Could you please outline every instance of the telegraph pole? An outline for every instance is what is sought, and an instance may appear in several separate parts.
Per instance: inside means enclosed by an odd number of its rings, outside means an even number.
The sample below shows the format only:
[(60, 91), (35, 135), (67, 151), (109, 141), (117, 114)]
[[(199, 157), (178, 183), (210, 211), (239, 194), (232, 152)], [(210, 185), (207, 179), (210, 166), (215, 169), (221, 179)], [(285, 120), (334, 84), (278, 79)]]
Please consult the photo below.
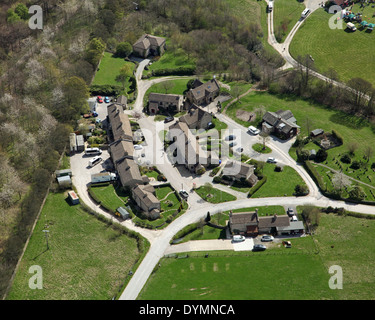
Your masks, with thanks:
[(47, 251), (49, 249), (48, 238), (48, 236), (49, 230), (43, 230), (44, 234), (45, 233), (47, 248)]

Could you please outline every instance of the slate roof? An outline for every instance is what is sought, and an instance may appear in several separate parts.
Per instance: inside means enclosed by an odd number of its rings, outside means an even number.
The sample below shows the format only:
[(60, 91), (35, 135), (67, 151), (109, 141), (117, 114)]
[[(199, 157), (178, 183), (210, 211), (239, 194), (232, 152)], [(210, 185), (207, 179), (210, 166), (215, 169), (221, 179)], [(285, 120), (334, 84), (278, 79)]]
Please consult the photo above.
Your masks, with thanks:
[(154, 194), (155, 190), (153, 186), (149, 185), (139, 185), (135, 187), (134, 186), (133, 191), (134, 195), (148, 208), (152, 207), (154, 205), (159, 205), (160, 201), (158, 200)]
[(118, 104), (112, 104), (107, 107), (109, 121), (111, 125), (114, 139), (114, 141), (121, 139), (130, 140), (134, 139), (133, 138), (132, 130), (128, 115), (124, 114), (122, 105)]
[(220, 90), (220, 86), (219, 85), (215, 79), (212, 79), (207, 82), (202, 84), (201, 85), (190, 90), (193, 96), (196, 100), (198, 100), (204, 97), (209, 93), (214, 92)]
[(114, 164), (118, 161), (126, 157), (131, 158), (133, 158), (134, 150), (134, 146), (132, 142), (128, 140), (118, 140), (110, 144), (110, 151)]
[(257, 225), (258, 223), (258, 214), (255, 212), (246, 212), (244, 213), (232, 213), (230, 217), (230, 223), (233, 225), (239, 224), (248, 225)]
[(147, 49), (153, 46), (159, 47), (160, 46), (165, 42), (165, 39), (164, 38), (146, 34), (143, 34), (133, 45), (133, 47), (144, 49)]
[(283, 111), (285, 110), (278, 110), (277, 112), (273, 112), (269, 111), (263, 116), (263, 120), (267, 123), (273, 127), (277, 128), (278, 130), (287, 134), (292, 128), (301, 128), (295, 123), (296, 119), (294, 118), (293, 113), (289, 110)]
[(140, 184), (144, 183), (143, 182), (138, 166), (133, 159), (123, 158), (116, 163), (116, 168), (121, 182), (123, 186), (128, 186), (132, 187), (139, 183)]
[(227, 162), (223, 169), (223, 175), (232, 176), (236, 176), (238, 175), (247, 177), (254, 173), (254, 167), (255, 166), (244, 163), (237, 161), (227, 161)]
[(290, 220), (289, 216), (285, 215), (280, 216), (274, 215), (274, 216), (259, 217), (259, 229), (265, 228), (278, 227), (286, 227), (290, 225)]
[(197, 106), (198, 105), (193, 104), (190, 108), (188, 112), (188, 113), (183, 116), (180, 117), (180, 121), (186, 123), (190, 129), (191, 125), (192, 127), (192, 124), (196, 123), (206, 115), (210, 115), (212, 119), (212, 115)]

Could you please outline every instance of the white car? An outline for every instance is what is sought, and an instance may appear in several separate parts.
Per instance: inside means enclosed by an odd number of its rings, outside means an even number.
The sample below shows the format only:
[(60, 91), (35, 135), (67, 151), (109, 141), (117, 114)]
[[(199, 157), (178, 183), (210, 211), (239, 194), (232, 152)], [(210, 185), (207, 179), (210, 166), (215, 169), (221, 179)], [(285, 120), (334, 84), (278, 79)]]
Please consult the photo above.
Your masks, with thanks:
[(134, 149), (137, 150), (142, 150), (143, 148), (143, 146), (139, 145), (134, 145)]
[(267, 160), (268, 163), (277, 163), (277, 159), (273, 157), (269, 157)]
[(256, 135), (260, 133), (260, 130), (256, 128), (253, 126), (249, 126), (248, 128), (248, 132), (249, 132), (254, 135)]
[(234, 235), (233, 238), (233, 242), (240, 242), (245, 241), (245, 237), (241, 235)]
[(263, 235), (261, 239), (262, 242), (270, 242), (274, 240), (274, 237), (270, 235)]

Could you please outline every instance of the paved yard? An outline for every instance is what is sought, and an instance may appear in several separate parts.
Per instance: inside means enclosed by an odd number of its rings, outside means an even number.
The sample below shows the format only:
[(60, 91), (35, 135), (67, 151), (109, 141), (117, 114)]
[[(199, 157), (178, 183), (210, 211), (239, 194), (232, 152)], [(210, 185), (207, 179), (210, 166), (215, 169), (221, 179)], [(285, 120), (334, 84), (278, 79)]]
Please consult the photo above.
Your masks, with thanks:
[(254, 243), (253, 239), (251, 238), (246, 238), (245, 241), (241, 242), (237, 242), (233, 243), (233, 247), (234, 251), (251, 251), (253, 249)]

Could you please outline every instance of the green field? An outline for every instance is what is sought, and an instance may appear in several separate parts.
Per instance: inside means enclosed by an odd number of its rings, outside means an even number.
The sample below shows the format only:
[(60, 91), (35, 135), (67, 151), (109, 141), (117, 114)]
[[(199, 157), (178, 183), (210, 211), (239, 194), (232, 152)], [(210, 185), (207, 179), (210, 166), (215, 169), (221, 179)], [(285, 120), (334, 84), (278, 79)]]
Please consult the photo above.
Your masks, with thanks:
[[(374, 61), (375, 41), (375, 33), (359, 29), (354, 32), (347, 32), (344, 25), (344, 29), (330, 29), (328, 23), (332, 15), (320, 9), (315, 12), (305, 21), (297, 32), (292, 41), (290, 47), (290, 53), (295, 59), (299, 56), (311, 55), (313, 57), (316, 69), (321, 73), (325, 73), (331, 69), (337, 72), (340, 81), (346, 82), (352, 78), (359, 77), (364, 79), (375, 85), (375, 65)], [(375, 11), (372, 9), (371, 14)]]
[(105, 52), (95, 76), (92, 85), (117, 85), (121, 86), (121, 83), (115, 81), (116, 76), (118, 75), (120, 70), (125, 64), (129, 64), (131, 66), (132, 70), (135, 69), (135, 64), (131, 62), (126, 61), (122, 58), (118, 58), (114, 57), (111, 53)]
[(93, 185), (91, 188), (91, 192), (93, 192), (96, 197), (96, 199), (100, 200), (102, 205), (106, 208), (110, 209), (115, 212), (118, 207), (123, 207), (128, 200), (129, 196), (129, 195), (120, 190), (120, 188), (115, 188), (113, 184), (109, 184), (108, 186), (97, 186)]
[(220, 203), (229, 201), (233, 201), (237, 199), (236, 197), (228, 193), (213, 187), (208, 187), (204, 185), (194, 190), (198, 195), (204, 200), (211, 203)]
[(274, 6), (274, 11), (273, 15), (274, 19), (274, 30), (277, 40), (281, 40), (280, 43), (284, 42), (284, 41), (291, 30), (301, 17), (301, 14), (305, 7), (304, 3), (296, 0), (277, 0)]
[[(226, 300), (250, 300), (255, 299), (276, 300), (292, 299), (290, 300), (375, 299), (373, 288), (375, 281), (375, 272), (371, 266), (375, 253), (375, 244), (372, 240), (375, 235), (375, 221), (371, 220), (330, 214), (321, 214), (319, 225), (314, 236), (315, 241), (309, 236), (292, 240), (292, 249), (286, 249), (275, 242), (264, 252), (241, 252), (217, 251), (208, 253), (208, 258), (204, 258), (205, 252), (192, 252), (186, 259), (165, 258), (160, 261), (160, 266), (147, 282), (143, 290), (138, 298), (142, 300), (157, 299), (207, 300), (211, 299)], [(343, 273), (343, 290), (330, 290), (328, 282), (331, 276), (329, 269), (333, 265), (341, 266)]]
[[(51, 193), (48, 197), (19, 267), (12, 287), (8, 297), (11, 300), (108, 300), (117, 294), (119, 289), (123, 286), (126, 276), (133, 266), (139, 256), (136, 239), (126, 236), (84, 211), (80, 205), (71, 206), (67, 200), (67, 193)], [(41, 266), (43, 273), (43, 290), (30, 289), (28, 285), (30, 277), (29, 268), (34, 265)], [(48, 229), (49, 250), (46, 249), (45, 229)]]

